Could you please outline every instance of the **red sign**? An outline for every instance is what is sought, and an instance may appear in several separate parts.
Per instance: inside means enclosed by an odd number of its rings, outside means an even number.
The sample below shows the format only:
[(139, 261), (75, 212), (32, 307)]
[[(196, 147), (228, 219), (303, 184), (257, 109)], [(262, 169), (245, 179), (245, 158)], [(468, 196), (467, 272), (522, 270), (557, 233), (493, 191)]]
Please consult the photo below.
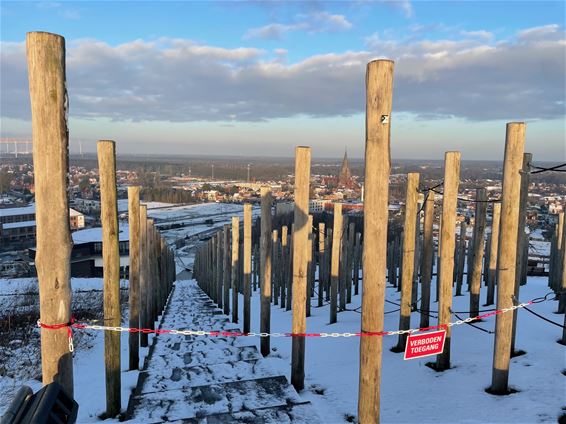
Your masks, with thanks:
[(445, 329), (444, 330), (420, 334), (412, 334), (408, 336), (404, 357), (405, 360), (418, 358), (440, 354), (443, 352), (446, 335)]

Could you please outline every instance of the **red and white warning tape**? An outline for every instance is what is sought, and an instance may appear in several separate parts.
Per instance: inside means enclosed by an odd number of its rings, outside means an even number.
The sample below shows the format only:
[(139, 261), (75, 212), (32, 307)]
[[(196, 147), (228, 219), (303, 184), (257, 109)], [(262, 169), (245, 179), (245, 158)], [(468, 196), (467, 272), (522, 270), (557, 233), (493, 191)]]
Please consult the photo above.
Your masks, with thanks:
[(267, 332), (253, 332), (221, 331), (162, 329), (134, 328), (115, 326), (93, 325), (80, 323), (76, 323), (73, 317), (69, 323), (51, 325), (42, 323), (38, 320), (37, 325), (44, 329), (55, 330), (67, 328), (69, 340), (69, 351), (73, 353), (73, 336), (72, 329), (79, 329), (122, 332), (153, 334), (165, 334), (199, 336), (226, 337), (319, 337), (323, 338), (330, 337), (336, 338), (343, 337), (389, 336), (393, 335), (410, 334), (435, 330), (445, 330), (449, 327), (470, 323), (474, 321), (505, 313), (537, 303), (533, 300), (476, 316), (439, 325), (426, 327), (403, 330), (372, 332), (363, 331), (354, 333), (346, 332), (341, 333), (337, 332), (301, 333), (279, 332), (265, 333)]

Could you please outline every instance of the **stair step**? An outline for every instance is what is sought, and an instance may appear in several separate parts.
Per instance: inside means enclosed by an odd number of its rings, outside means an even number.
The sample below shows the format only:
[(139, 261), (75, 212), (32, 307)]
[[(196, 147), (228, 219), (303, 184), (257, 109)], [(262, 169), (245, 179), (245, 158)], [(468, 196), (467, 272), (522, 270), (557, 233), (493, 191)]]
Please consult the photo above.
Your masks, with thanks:
[[(289, 384), (284, 376), (257, 379), (192, 387), (179, 390), (163, 390), (156, 392), (150, 392), (134, 397), (134, 406), (135, 410), (132, 418), (134, 421), (153, 422), (178, 420), (182, 419), (203, 417), (213, 414), (231, 414), (244, 411), (304, 403), (293, 388)], [(143, 404), (143, 408), (135, 408), (135, 406)]]

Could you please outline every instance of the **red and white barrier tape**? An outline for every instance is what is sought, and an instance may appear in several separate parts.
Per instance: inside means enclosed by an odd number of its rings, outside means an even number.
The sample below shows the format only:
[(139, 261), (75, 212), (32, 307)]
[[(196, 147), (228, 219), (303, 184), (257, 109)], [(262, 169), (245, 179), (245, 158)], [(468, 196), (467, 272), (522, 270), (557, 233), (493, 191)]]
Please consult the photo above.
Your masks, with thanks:
[(80, 329), (121, 332), (153, 334), (165, 334), (199, 336), (226, 337), (319, 337), (323, 338), (330, 337), (336, 338), (343, 337), (389, 336), (393, 335), (410, 334), (435, 330), (446, 329), (450, 327), (470, 323), (485, 318), (505, 313), (537, 303), (533, 300), (520, 304), (468, 318), (434, 326), (404, 330), (373, 332), (340, 333), (336, 332), (302, 333), (274, 332), (270, 333), (260, 332), (261, 333), (251, 332), (247, 333), (234, 331), (216, 331), (194, 330), (161, 329), (133, 328), (117, 326), (92, 325), (88, 324), (76, 323), (73, 317), (69, 323), (49, 325), (42, 323), (38, 320), (37, 325), (44, 329), (54, 330), (67, 328), (69, 340), (69, 351), (73, 353), (73, 336), (72, 329)]

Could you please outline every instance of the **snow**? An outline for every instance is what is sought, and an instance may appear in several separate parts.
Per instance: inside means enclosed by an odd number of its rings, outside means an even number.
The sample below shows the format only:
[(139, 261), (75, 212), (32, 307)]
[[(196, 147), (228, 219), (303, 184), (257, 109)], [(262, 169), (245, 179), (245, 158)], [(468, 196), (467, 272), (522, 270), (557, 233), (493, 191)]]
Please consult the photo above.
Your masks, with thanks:
[[(561, 373), (566, 367), (564, 347), (556, 342), (562, 330), (537, 318), (524, 310), (518, 310), (517, 348), (526, 351), (525, 355), (511, 359), (510, 384), (517, 392), (508, 396), (494, 396), (485, 392), (491, 381), (494, 336), (466, 325), (452, 327), (451, 352), (451, 369), (439, 374), (424, 365), (434, 357), (404, 361), (403, 354), (389, 351), (397, 342), (396, 336), (384, 336), (383, 341), (381, 396), (381, 422), (386, 423), (554, 423), (563, 412), (566, 389), (565, 377)], [(306, 338), (305, 389), (299, 396), (313, 403), (324, 423), (348, 423), (357, 416), (357, 404), (359, 361), (359, 337)], [(177, 220), (187, 225), (182, 228), (163, 231), (169, 242), (189, 236), (187, 244), (178, 251), (178, 270), (191, 266), (198, 237), (192, 237), (230, 222), (230, 216), (242, 213), (242, 205), (200, 204), (149, 211), (152, 218)], [(89, 333), (91, 349), (77, 349), (74, 356), (75, 396), (80, 405), (78, 423), (97, 422), (105, 409), (104, 352), (103, 332), (78, 331)], [(329, 305), (318, 308), (316, 298), (312, 300), (311, 317), (307, 318), (307, 332), (358, 332), (360, 328), (360, 314), (353, 311), (339, 312), (337, 324), (329, 325)], [(271, 337), (272, 352), (265, 360), (269, 368), (290, 378), (291, 338)], [(135, 385), (138, 373), (127, 371), (127, 333), (122, 333), (121, 343), (122, 367), (122, 409), (126, 408), (130, 392)], [(287, 332), (291, 330), (292, 313), (272, 304), (271, 309), (271, 332)], [(521, 301), (545, 295), (548, 291), (546, 277), (529, 277), (527, 285), (521, 287)], [(0, 280), (0, 294), (28, 290), (30, 284), (36, 284), (34, 279)], [(532, 304), (531, 309), (552, 320), (562, 323), (564, 316), (555, 314), (557, 301)], [(101, 289), (101, 279), (72, 279), (73, 290)], [(37, 380), (19, 381), (0, 376), (0, 388), (6, 389), (28, 383), (36, 390), (41, 386)], [(259, 290), (252, 295), (252, 331), (259, 332)], [(385, 313), (385, 330), (398, 329), (399, 313)], [(469, 296), (453, 297), (453, 310), (469, 310)], [(399, 303), (400, 295), (395, 288), (387, 287), (386, 299)], [(476, 325), (490, 331), (494, 330), (495, 316)], [(347, 309), (353, 310), (360, 306), (362, 296), (354, 295)], [(179, 336), (160, 335), (160, 344)], [(418, 325), (418, 312), (413, 312), (411, 322), (413, 327)], [(202, 223), (210, 217), (214, 218), (214, 228)], [(259, 344), (259, 338), (247, 338), (244, 342)], [(396, 309), (395, 305), (385, 304), (386, 312)], [(92, 241), (93, 234), (85, 233), (85, 240)], [(481, 302), (485, 301), (485, 287), (482, 287)], [(141, 362), (148, 349), (141, 349)], [(435, 280), (431, 299), (435, 298)], [(433, 302), (430, 309), (435, 310), (438, 306)], [(243, 322), (242, 309), (238, 319)], [(122, 315), (126, 324), (127, 312)], [(431, 325), (436, 324), (436, 319), (432, 318)], [(238, 371), (246, 374), (245, 367)], [(238, 303), (243, 306), (243, 297)]]
[(35, 227), (36, 225), (36, 221), (34, 220), (30, 220), (32, 221), (23, 221), (11, 223), (8, 223), (2, 224), (2, 228), (6, 230), (7, 229), (11, 229), (29, 227)]
[[(73, 242), (75, 245), (93, 242), (102, 242), (102, 227), (96, 227), (87, 229), (76, 231), (72, 233)], [(129, 241), (129, 226), (126, 224), (119, 224), (119, 241)]]

